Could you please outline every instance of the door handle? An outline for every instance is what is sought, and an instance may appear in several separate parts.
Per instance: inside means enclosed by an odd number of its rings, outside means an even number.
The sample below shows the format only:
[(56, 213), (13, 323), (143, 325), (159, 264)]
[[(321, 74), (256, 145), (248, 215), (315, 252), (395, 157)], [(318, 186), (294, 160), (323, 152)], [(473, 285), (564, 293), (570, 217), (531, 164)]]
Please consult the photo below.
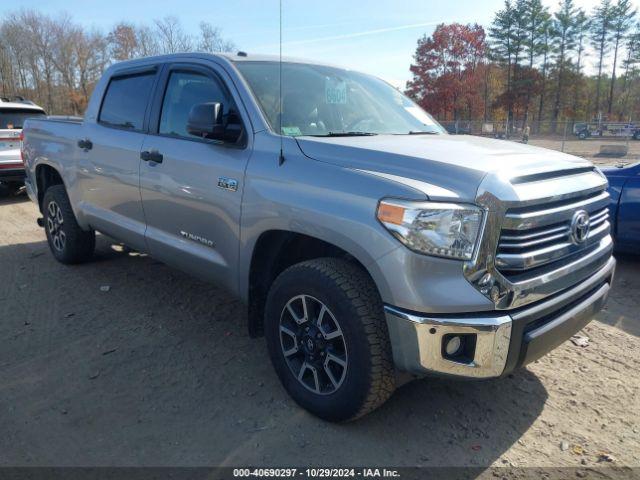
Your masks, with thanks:
[(93, 146), (92, 142), (88, 139), (79, 139), (77, 143), (78, 147), (86, 151), (91, 150)]
[(157, 163), (162, 163), (163, 161), (163, 155), (157, 151), (141, 151), (140, 156), (141, 160), (149, 162), (149, 161)]

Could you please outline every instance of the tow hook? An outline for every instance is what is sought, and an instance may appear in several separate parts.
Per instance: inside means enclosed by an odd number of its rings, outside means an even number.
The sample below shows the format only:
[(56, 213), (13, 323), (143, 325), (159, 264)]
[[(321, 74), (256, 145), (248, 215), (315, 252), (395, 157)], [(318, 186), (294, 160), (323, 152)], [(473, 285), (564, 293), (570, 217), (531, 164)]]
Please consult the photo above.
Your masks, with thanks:
[(41, 218), (37, 218), (37, 225), (40, 227), (44, 228), (44, 221), (43, 217), (39, 217)]

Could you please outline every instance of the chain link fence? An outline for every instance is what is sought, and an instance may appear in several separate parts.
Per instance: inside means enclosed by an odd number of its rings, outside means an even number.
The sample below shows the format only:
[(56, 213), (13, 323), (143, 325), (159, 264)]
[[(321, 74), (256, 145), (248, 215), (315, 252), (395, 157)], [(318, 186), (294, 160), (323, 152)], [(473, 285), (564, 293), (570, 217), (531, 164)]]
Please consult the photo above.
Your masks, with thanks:
[(521, 121), (512, 126), (505, 121), (439, 121), (449, 133), (460, 135), (474, 135), (528, 144), (560, 151), (588, 159), (599, 165), (614, 165), (634, 163), (640, 161), (640, 122), (583, 122), (577, 121), (555, 122), (534, 122), (523, 126)]

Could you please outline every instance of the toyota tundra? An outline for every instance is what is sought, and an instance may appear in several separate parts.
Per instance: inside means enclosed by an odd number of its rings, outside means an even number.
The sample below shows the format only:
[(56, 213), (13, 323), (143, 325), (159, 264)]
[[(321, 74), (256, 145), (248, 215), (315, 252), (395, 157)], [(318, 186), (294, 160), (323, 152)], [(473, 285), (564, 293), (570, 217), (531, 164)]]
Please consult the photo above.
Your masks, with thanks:
[(285, 389), (303, 407), (321, 418), (339, 422), (356, 418), (380, 406), (393, 392), (401, 371), (416, 377), (438, 375), (461, 379), (500, 378), (547, 353), (585, 326), (604, 305), (614, 275), (606, 177), (588, 161), (558, 152), (500, 140), (448, 134), (428, 113), (385, 81), (351, 70), (302, 60), (242, 54), (179, 54), (128, 61), (111, 66), (96, 86), (83, 119), (69, 118), (28, 119), (21, 150), (27, 170), (26, 186), (31, 199), (38, 204), (51, 253), (64, 264), (88, 261), (94, 251), (96, 231), (229, 290), (247, 304), (249, 334), (265, 337), (272, 364)]

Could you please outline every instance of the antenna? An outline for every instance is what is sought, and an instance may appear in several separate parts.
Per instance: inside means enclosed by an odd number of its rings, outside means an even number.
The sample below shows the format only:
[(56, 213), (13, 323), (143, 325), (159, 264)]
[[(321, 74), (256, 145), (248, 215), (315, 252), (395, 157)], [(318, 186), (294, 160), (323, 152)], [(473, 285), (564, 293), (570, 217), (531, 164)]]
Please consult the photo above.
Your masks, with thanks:
[(283, 103), (282, 92), (282, 23), (282, 0), (279, 0), (279, 128), (280, 142), (279, 167), (283, 164), (285, 160), (283, 152), (283, 143), (282, 120)]

